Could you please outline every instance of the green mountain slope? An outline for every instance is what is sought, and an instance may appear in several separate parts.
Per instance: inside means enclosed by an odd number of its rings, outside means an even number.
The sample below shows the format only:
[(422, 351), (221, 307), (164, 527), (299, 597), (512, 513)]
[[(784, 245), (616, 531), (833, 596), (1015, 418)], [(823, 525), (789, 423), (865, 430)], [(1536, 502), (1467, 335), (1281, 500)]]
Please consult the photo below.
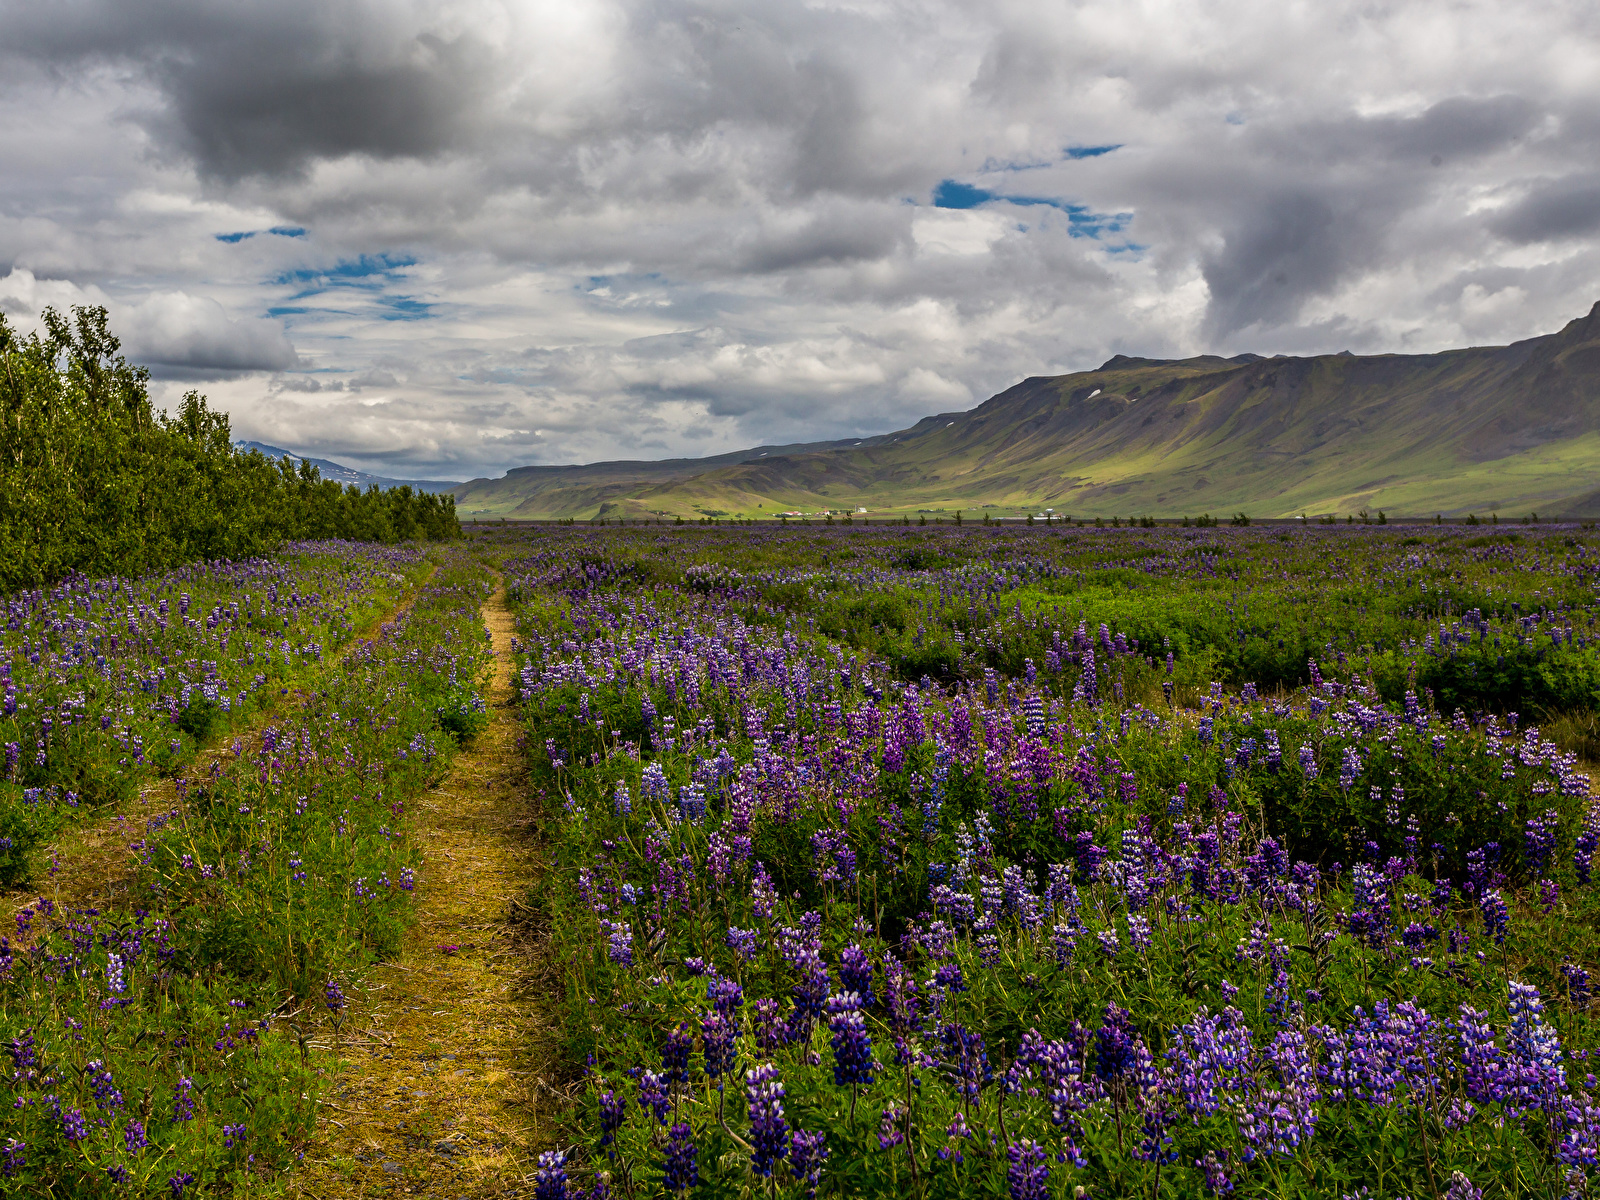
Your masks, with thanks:
[(500, 479), (475, 479), (454, 487), (458, 511), (464, 516), (513, 517), (523, 519), (547, 519), (595, 515), (599, 509), (636, 494), (646, 487), (661, 485), (768, 455), (812, 454), (879, 442), (884, 438), (876, 437), (779, 446), (764, 446), (704, 458), (645, 461), (613, 461), (582, 465), (530, 466), (513, 469)]
[(730, 513), (744, 515), (865, 508), (875, 514), (995, 507), (1007, 514), (1051, 508), (1077, 517), (1249, 512), (1260, 517), (1383, 509), (1393, 513), (1600, 513), (1600, 309), (1599, 305), (1558, 333), (1501, 347), (1472, 348), (1427, 355), (1200, 358), (1168, 362), (1118, 356), (1094, 371), (1024, 381), (968, 412), (933, 416), (898, 434), (826, 447), (770, 448), (708, 460), (524, 469), (492, 483), (477, 481), (456, 492), (463, 509), (478, 507), (466, 489), (497, 495), (525, 472), (548, 472), (515, 515), (566, 516)]

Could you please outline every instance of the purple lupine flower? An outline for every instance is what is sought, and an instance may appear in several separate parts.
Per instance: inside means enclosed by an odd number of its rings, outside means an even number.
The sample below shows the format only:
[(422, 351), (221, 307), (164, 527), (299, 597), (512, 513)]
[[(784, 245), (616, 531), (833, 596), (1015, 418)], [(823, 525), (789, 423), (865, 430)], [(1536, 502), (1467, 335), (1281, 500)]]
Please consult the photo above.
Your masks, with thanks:
[(1509, 1014), (1511, 1019), (1507, 1030), (1506, 1059), (1515, 1081), (1506, 1101), (1508, 1109), (1514, 1112), (1545, 1110), (1554, 1111), (1560, 1104), (1566, 1089), (1565, 1068), (1561, 1065), (1563, 1054), (1558, 1035), (1543, 1019), (1543, 1003), (1537, 988), (1513, 980), (1509, 984)]
[(992, 968), (998, 963), (1002, 952), (998, 937), (993, 932), (986, 932), (979, 935), (975, 940), (975, 945), (978, 952), (981, 966), (986, 969)]
[(136, 1119), (130, 1119), (125, 1125), (123, 1131), (124, 1146), (129, 1154), (136, 1154), (149, 1145), (144, 1124)]
[(1479, 905), (1483, 921), (1485, 934), (1493, 939), (1496, 944), (1503, 944), (1507, 933), (1509, 916), (1507, 905), (1497, 889), (1489, 889), (1482, 894)]
[(1030, 691), (1022, 706), (1028, 736), (1037, 739), (1043, 738), (1045, 731), (1045, 716), (1043, 700), (1038, 693)]
[(662, 1073), (669, 1083), (687, 1083), (689, 1079), (689, 1066), (693, 1045), (693, 1035), (689, 1028), (681, 1023), (668, 1033), (662, 1055)]
[(1310, 743), (1303, 743), (1298, 753), (1299, 764), (1305, 779), (1309, 781), (1317, 779), (1319, 772), (1315, 749)]
[(787, 1043), (787, 1023), (780, 1015), (780, 1004), (776, 999), (763, 998), (755, 1001), (755, 1010), (752, 1021), (754, 1035), (758, 1048), (764, 1051), (773, 1051)]
[(92, 1060), (88, 1065), (88, 1079), (98, 1108), (104, 1112), (113, 1113), (122, 1108), (124, 1103), (123, 1096), (116, 1087), (112, 1074), (100, 1060)]
[(325, 984), (324, 1003), (331, 1013), (337, 1018), (342, 1010), (346, 1007), (346, 1000), (338, 982), (334, 977), (329, 977)]
[(707, 804), (704, 787), (700, 783), (692, 781), (681, 786), (678, 793), (678, 801), (680, 813), (683, 819), (695, 823), (701, 822), (706, 815)]
[(873, 974), (873, 964), (870, 955), (857, 943), (845, 948), (840, 955), (839, 975), (842, 991), (856, 993), (860, 998), (862, 1008), (870, 1008), (874, 1002), (872, 986)]
[[(63, 1134), (67, 1141), (76, 1143), (88, 1136), (88, 1124), (82, 1112), (78, 1109), (57, 1106), (57, 1111)], [(47, 1101), (56, 1099), (52, 1096), (46, 1097)]]
[(1094, 1070), (1097, 1077), (1104, 1083), (1109, 1084), (1122, 1080), (1132, 1067), (1135, 1056), (1135, 1041), (1129, 1011), (1109, 1002), (1104, 1011), (1103, 1022), (1095, 1034), (1096, 1058)]
[(1582, 827), (1575, 841), (1573, 864), (1580, 884), (1587, 884), (1590, 878), (1597, 848), (1600, 848), (1600, 799), (1591, 804)]
[(1282, 749), (1277, 729), (1269, 729), (1263, 734), (1267, 749), (1265, 760), (1265, 766), (1270, 774), (1279, 774), (1282, 768)]
[(1591, 1000), (1591, 983), (1589, 971), (1571, 962), (1564, 962), (1561, 967), (1562, 973), (1567, 985), (1569, 1002), (1580, 1012), (1587, 1011)]
[(904, 1120), (906, 1115), (906, 1109), (892, 1101), (881, 1111), (877, 1139), (880, 1150), (888, 1150), (905, 1142)]
[(716, 1011), (727, 1017), (744, 1004), (743, 989), (735, 980), (713, 975), (707, 982), (706, 997)]
[(1049, 1193), (1048, 1184), (1050, 1172), (1048, 1153), (1037, 1141), (1024, 1141), (1008, 1145), (1007, 1154), (1010, 1164), (1007, 1171), (1008, 1194), (1011, 1200), (1047, 1200)]
[(1129, 944), (1137, 952), (1141, 953), (1148, 949), (1152, 942), (1152, 933), (1150, 923), (1146, 918), (1136, 914), (1128, 915)]
[[(615, 1141), (615, 1137), (625, 1118), (626, 1101), (611, 1088), (599, 1096), (599, 1110), (602, 1134), (600, 1141), (600, 1146), (609, 1146)], [(607, 1151), (614, 1158), (614, 1151)]]
[(188, 1172), (181, 1172), (171, 1177), (167, 1181), (172, 1200), (182, 1200), (187, 1190), (195, 1181), (195, 1174)]
[(1344, 749), (1342, 757), (1339, 781), (1341, 788), (1349, 789), (1360, 775), (1363, 769), (1363, 763), (1355, 747), (1349, 746)]
[(825, 1134), (820, 1131), (814, 1133), (795, 1129), (790, 1140), (789, 1169), (795, 1180), (805, 1188), (808, 1200), (814, 1200), (822, 1175), (822, 1165), (828, 1156)]
[(1459, 1010), (1459, 1019), (1454, 1024), (1464, 1089), (1469, 1099), (1478, 1104), (1497, 1102), (1504, 1098), (1504, 1064), (1488, 1015), (1463, 1004)]
[(1468, 1176), (1459, 1171), (1454, 1171), (1451, 1176), (1450, 1183), (1443, 1200), (1482, 1200), (1483, 1194), (1482, 1190), (1474, 1186)]
[(830, 980), (827, 968), (816, 948), (817, 944), (814, 939), (810, 943), (800, 946), (791, 959), (800, 977), (798, 982), (791, 989), (794, 1005), (790, 1020), (790, 1038), (797, 1041), (807, 1037), (812, 1026), (823, 1014), (830, 987)]
[(665, 802), (670, 792), (670, 784), (660, 763), (652, 762), (643, 769), (641, 781), (641, 791), (644, 797), (655, 802)]
[(608, 957), (611, 962), (624, 966), (633, 966), (633, 929), (627, 921), (617, 922), (602, 921), (602, 925), (608, 932)]
[(1529, 818), (1524, 831), (1524, 851), (1528, 873), (1533, 876), (1544, 876), (1551, 857), (1554, 853), (1559, 826), (1559, 814), (1551, 808), (1540, 817)]
[(993, 1076), (984, 1042), (980, 1035), (958, 1024), (948, 1024), (940, 1027), (938, 1033), (946, 1051), (945, 1068), (957, 1085), (957, 1091), (965, 1101), (974, 1102), (979, 1099), (983, 1087), (992, 1081)]
[(1468, 890), (1474, 895), (1482, 895), (1490, 883), (1492, 864), (1498, 860), (1500, 846), (1495, 842), (1490, 842), (1479, 848), (1469, 852), (1467, 856)]
[(667, 1124), (667, 1113), (671, 1103), (669, 1081), (665, 1076), (645, 1069), (640, 1075), (638, 1081), (638, 1102), (640, 1107), (650, 1111), (658, 1123), (664, 1126)]
[(726, 945), (747, 962), (759, 953), (759, 949), (756, 930), (746, 930), (730, 925), (726, 935)]
[(244, 1123), (232, 1124), (225, 1123), (223, 1127), (224, 1143), (224, 1149), (231, 1149), (237, 1144), (242, 1143), (245, 1137), (246, 1127)]
[(1225, 1195), (1234, 1191), (1234, 1185), (1226, 1170), (1227, 1151), (1208, 1151), (1204, 1157), (1195, 1160), (1195, 1166), (1204, 1172), (1203, 1189), (1207, 1195)]
[(746, 1092), (753, 1150), (752, 1167), (758, 1175), (766, 1178), (771, 1176), (774, 1164), (789, 1154), (788, 1129), (783, 1110), (784, 1087), (776, 1067), (769, 1063), (757, 1067), (746, 1073)]
[(1168, 1113), (1165, 1101), (1159, 1097), (1147, 1101), (1143, 1110), (1140, 1144), (1132, 1152), (1135, 1159), (1155, 1164), (1171, 1163), (1177, 1159), (1179, 1152), (1166, 1148), (1171, 1146), (1173, 1140), (1167, 1133)]
[(920, 989), (914, 975), (901, 963), (890, 955), (886, 963), (884, 1004), (888, 1011), (890, 1027), (894, 1034), (897, 1048), (896, 1065), (905, 1066), (904, 1047), (907, 1039), (923, 1030)]
[(1058, 967), (1067, 967), (1072, 961), (1076, 945), (1076, 935), (1080, 928), (1074, 924), (1057, 923), (1052, 930), (1052, 953)]
[(1430, 923), (1423, 923), (1411, 922), (1401, 933), (1401, 941), (1408, 949), (1419, 950), (1439, 939), (1439, 930)]
[(1558, 903), (1560, 894), (1559, 884), (1555, 880), (1547, 878), (1541, 880), (1539, 885), (1541, 910), (1546, 914), (1550, 913)]
[(962, 971), (958, 962), (951, 961), (941, 965), (936, 971), (933, 978), (933, 983), (951, 993), (961, 993), (967, 990)]
[(186, 1122), (194, 1119), (194, 1100), (192, 1095), (193, 1083), (189, 1077), (180, 1076), (174, 1089), (172, 1123)]
[(663, 1165), (663, 1187), (668, 1192), (681, 1197), (686, 1192), (700, 1183), (697, 1161), (697, 1148), (693, 1142), (690, 1126), (681, 1122), (671, 1126), (665, 1151)]
[(539, 1156), (535, 1176), (535, 1200), (569, 1200), (570, 1195), (568, 1178), (566, 1170), (566, 1153), (562, 1151), (544, 1151)]
[(11, 1178), (18, 1174), (26, 1165), (26, 1143), (7, 1137), (4, 1147), (0, 1147), (0, 1177)]
[(870, 1085), (874, 1080), (874, 1069), (877, 1065), (872, 1055), (871, 1041), (867, 1034), (860, 996), (852, 991), (829, 997), (827, 1004), (834, 1062), (835, 1086)]
[(778, 898), (775, 886), (764, 865), (757, 861), (752, 873), (752, 906), (755, 917), (759, 920), (766, 921), (772, 918), (775, 904)]
[(737, 1057), (738, 1026), (732, 1019), (720, 1012), (713, 1011), (704, 1018), (701, 1025), (704, 1063), (706, 1075), (721, 1086), (720, 1078), (734, 1070)]

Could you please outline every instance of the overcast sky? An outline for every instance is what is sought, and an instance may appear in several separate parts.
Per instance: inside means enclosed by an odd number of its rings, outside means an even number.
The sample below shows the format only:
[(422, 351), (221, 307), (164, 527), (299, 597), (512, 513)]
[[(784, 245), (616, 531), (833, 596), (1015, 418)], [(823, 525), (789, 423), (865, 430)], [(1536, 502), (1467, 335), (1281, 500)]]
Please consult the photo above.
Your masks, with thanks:
[(152, 366), (163, 402), (197, 386), (232, 413), (236, 434), (408, 478), (472, 478), (526, 463), (709, 454), (761, 443), (879, 433), (974, 404), (1023, 377), (1094, 367), (1112, 354), (1420, 351), (1507, 341), (1555, 330), (1600, 299), (1600, 4), (1573, 2), (1272, 2), (762, 3), (257, 0), (0, 0), (0, 311), (26, 329), (44, 304), (106, 303), (131, 357)]

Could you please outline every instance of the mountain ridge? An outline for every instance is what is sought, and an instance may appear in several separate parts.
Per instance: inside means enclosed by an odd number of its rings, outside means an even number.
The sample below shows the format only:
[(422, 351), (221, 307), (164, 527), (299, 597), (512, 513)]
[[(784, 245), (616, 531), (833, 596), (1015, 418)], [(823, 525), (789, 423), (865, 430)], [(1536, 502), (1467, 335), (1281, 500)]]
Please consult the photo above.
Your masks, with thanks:
[(452, 492), (462, 484), (458, 481), (416, 480), (393, 479), (361, 471), (330, 460), (306, 456), (275, 446), (250, 440), (234, 442), (235, 448), (242, 451), (257, 450), (272, 459), (287, 458), (296, 463), (303, 461), (317, 468), (322, 478), (364, 489), (374, 485), (384, 489), (409, 485), (413, 490), (431, 493)]
[(770, 516), (780, 512), (867, 509), (876, 516), (995, 509), (1009, 516), (1045, 508), (1080, 517), (1248, 512), (1259, 517), (1354, 512), (1363, 508), (1415, 515), (1542, 511), (1574, 516), (1600, 514), (1600, 307), (1557, 331), (1504, 346), (1467, 347), (1426, 354), (1208, 355), (1172, 360), (1115, 355), (1094, 371), (1026, 378), (967, 411), (927, 416), (909, 428), (863, 439), (757, 448), (699, 460), (521, 468), (499, 481), (473, 481), (457, 489), (458, 505), (492, 515), (536, 517)]

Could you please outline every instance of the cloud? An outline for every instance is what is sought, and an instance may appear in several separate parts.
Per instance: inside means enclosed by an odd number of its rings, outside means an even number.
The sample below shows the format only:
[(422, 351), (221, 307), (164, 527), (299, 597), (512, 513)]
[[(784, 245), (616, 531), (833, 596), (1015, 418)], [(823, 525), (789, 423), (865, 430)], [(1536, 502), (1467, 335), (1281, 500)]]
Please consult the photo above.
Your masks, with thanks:
[(1490, 227), (1502, 237), (1519, 244), (1586, 238), (1600, 231), (1600, 174), (1584, 171), (1563, 178), (1539, 181), (1517, 202), (1494, 219)]
[(1476, 0), (1453, 6), (1194, 4), (816, 3), (794, 0), (733, 8), (710, 0), (237, 0), (63, 0), (0, 6), (0, 156), (0, 308), (21, 314), (48, 303), (106, 302), (125, 341), (168, 376), (208, 374), (243, 434), (400, 476), (491, 474), (523, 462), (711, 452), (757, 443), (878, 433), (995, 392), (1023, 377), (1096, 365), (1112, 354), (1420, 350), (1529, 337), (1588, 310), (1600, 268), (1600, 57), (1591, 7), (1569, 0), (1515, 9)]
[(69, 281), (38, 279), (28, 270), (19, 268), (0, 279), (0, 309), (26, 331), (39, 328), (38, 317), (47, 305), (65, 311), (77, 306), (105, 306), (111, 309), (113, 333), (122, 341), (122, 353), (130, 362), (151, 367), (156, 374), (171, 378), (208, 379), (246, 372), (279, 371), (298, 365), (297, 354), (278, 323), (260, 318), (230, 318), (218, 301), (181, 292), (157, 292), (131, 303), (119, 302), (97, 287), (81, 287)]
[(259, 318), (230, 319), (223, 307), (214, 300), (180, 292), (155, 293), (140, 302), (119, 309), (115, 326), (124, 342), (124, 353), (132, 361), (185, 378), (202, 379), (242, 372), (279, 371), (298, 365), (299, 357), (278, 322)]

